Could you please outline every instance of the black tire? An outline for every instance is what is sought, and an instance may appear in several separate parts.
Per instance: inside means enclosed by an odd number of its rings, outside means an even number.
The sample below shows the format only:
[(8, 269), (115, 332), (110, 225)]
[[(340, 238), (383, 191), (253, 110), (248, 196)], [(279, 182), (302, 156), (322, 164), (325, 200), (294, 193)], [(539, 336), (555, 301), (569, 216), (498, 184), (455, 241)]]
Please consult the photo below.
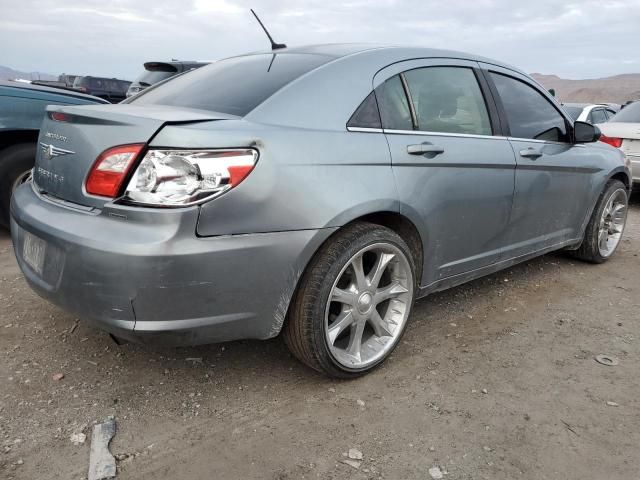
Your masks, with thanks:
[(406, 321), (394, 344), (386, 354), (374, 364), (358, 369), (346, 368), (334, 359), (329, 349), (325, 334), (325, 311), (330, 293), (340, 273), (354, 255), (367, 246), (382, 243), (388, 243), (400, 250), (408, 262), (412, 275), (413, 287), (411, 300), (408, 307), (410, 315), (417, 288), (414, 261), (409, 248), (402, 238), (391, 229), (371, 223), (359, 222), (345, 227), (326, 242), (313, 258), (302, 277), (292, 300), (283, 330), (283, 336), (286, 344), (295, 357), (308, 366), (331, 377), (347, 379), (356, 377), (369, 372), (383, 362), (397, 345), (406, 328)]
[(16, 180), (32, 169), (35, 161), (36, 151), (36, 144), (30, 143), (22, 143), (10, 146), (0, 151), (0, 225), (9, 228), (9, 210), (11, 197)]
[(623, 191), (627, 208), (628, 206), (629, 192), (625, 185), (619, 180), (610, 180), (606, 185), (598, 200), (584, 234), (583, 241), (578, 249), (570, 252), (574, 257), (587, 262), (598, 264), (605, 262), (612, 256), (615, 251), (607, 256), (603, 256), (600, 251), (598, 244), (598, 237), (601, 217), (609, 199), (619, 191)]

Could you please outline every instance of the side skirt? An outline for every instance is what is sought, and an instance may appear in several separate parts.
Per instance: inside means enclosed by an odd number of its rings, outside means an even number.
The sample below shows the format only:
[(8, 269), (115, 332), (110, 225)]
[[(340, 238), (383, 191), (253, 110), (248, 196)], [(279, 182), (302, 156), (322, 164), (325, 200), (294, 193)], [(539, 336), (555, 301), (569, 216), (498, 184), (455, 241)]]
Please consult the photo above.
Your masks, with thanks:
[(494, 273), (512, 266), (532, 259), (550, 252), (562, 249), (566, 247), (572, 247), (581, 243), (582, 239), (578, 238), (565, 241), (528, 254), (497, 262), (493, 264), (474, 270), (453, 276), (438, 280), (426, 286), (420, 287), (417, 298), (421, 298), (433, 293), (445, 290)]

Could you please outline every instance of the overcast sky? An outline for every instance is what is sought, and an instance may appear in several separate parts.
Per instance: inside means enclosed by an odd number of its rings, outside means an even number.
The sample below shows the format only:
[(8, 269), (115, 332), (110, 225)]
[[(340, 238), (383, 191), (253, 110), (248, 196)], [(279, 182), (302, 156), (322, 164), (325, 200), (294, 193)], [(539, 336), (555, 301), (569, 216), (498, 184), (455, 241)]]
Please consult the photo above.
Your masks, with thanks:
[(590, 78), (640, 71), (640, 0), (366, 0), (303, 0), (238, 0), (81, 0), (0, 0), (0, 64), (19, 70), (117, 77), (131, 80), (138, 75), (143, 62), (151, 60), (184, 59), (213, 60), (240, 53), (268, 48), (267, 40), (248, 10), (253, 6), (276, 39), (291, 46), (315, 43), (342, 42), (366, 42), (417, 45), (466, 51), (502, 60), (531, 72), (552, 73), (568, 78)]

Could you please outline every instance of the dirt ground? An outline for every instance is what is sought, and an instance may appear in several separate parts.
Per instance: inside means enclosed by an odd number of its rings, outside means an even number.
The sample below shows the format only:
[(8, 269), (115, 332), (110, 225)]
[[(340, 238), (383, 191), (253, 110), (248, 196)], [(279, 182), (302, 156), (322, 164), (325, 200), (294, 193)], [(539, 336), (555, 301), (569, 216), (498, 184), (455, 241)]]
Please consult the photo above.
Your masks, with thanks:
[[(96, 331), (33, 294), (18, 271), (8, 235), (0, 232), (0, 479), (82, 479), (87, 474), (90, 441), (74, 446), (69, 436), (83, 430), (89, 437), (92, 424), (114, 414), (119, 428), (110, 450), (120, 457), (118, 479), (430, 479), (429, 469), (437, 465), (448, 479), (640, 479), (640, 312), (640, 201), (636, 195), (621, 248), (611, 262), (598, 266), (581, 263), (556, 253), (417, 302), (403, 342), (388, 362), (369, 376), (353, 381), (332, 381), (307, 369), (290, 356), (279, 338), (266, 342), (239, 342), (195, 348), (151, 349), (129, 344), (117, 347), (106, 334)], [(358, 449), (365, 456), (358, 469), (343, 463), (350, 448)], [(603, 366), (593, 359), (601, 353), (617, 356), (618, 366)], [(51, 378), (56, 372), (65, 374), (61, 381)]]

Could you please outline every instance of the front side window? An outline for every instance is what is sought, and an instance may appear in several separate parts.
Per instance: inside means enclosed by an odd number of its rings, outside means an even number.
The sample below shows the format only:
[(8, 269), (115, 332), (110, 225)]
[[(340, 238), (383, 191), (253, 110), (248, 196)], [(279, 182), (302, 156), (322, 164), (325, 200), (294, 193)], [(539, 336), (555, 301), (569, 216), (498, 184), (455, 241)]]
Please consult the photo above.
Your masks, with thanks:
[(472, 69), (461, 67), (427, 67), (408, 71), (404, 73), (412, 102), (415, 110), (417, 130), (435, 132), (486, 135), (492, 135), (491, 126), (487, 109), (479, 84)]
[(561, 142), (569, 142), (565, 119), (543, 95), (531, 86), (521, 81), (505, 75), (491, 72), (491, 76), (499, 93), (508, 121), (512, 137)]

